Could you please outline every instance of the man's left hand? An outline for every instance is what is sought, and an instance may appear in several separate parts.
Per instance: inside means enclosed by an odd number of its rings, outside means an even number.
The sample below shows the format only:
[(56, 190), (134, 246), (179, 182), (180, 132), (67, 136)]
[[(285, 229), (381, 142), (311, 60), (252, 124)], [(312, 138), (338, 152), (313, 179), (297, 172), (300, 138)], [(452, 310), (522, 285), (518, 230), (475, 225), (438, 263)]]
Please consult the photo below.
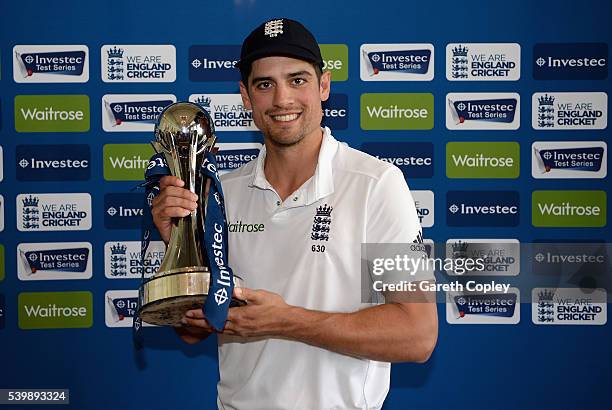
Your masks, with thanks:
[[(293, 306), (288, 305), (281, 296), (275, 293), (263, 290), (258, 290), (246, 288), (234, 288), (234, 297), (247, 301), (247, 305), (239, 307), (230, 308), (228, 314), (226, 325), (221, 333), (245, 337), (278, 336), (285, 330), (288, 323), (289, 313)], [(197, 309), (189, 311), (186, 315), (189, 325), (198, 325), (200, 321), (204, 318), (201, 310)]]

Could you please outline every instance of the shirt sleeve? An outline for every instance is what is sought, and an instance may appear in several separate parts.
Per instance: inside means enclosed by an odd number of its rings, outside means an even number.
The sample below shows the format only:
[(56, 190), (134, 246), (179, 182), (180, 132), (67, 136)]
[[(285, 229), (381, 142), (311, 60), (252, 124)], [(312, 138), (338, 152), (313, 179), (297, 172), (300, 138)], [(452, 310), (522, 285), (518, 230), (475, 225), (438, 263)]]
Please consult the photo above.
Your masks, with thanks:
[(424, 248), (421, 228), (414, 200), (402, 173), (397, 167), (389, 167), (371, 188), (366, 211), (366, 243), (362, 245), (362, 251), (369, 267), (370, 276), (372, 281), (381, 280), (386, 283), (412, 282), (426, 280), (434, 280), (433, 270), (424, 264), (426, 255)]
[(422, 242), (422, 229), (417, 215), (415, 203), (402, 173), (396, 166), (387, 169), (379, 180), (375, 182), (371, 190), (367, 206), (366, 237), (366, 243), (405, 243)]

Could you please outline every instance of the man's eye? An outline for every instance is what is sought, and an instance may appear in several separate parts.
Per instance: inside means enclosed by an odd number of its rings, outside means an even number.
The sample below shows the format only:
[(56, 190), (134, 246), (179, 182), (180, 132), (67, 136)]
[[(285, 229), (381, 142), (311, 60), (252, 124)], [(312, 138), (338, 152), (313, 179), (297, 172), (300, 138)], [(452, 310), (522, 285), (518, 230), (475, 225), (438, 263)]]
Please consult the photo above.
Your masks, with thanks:
[(267, 89), (271, 87), (271, 83), (266, 81), (256, 84), (258, 85), (255, 86), (259, 89)]
[(301, 85), (307, 82), (306, 81), (306, 80), (302, 78), (295, 78), (293, 81), (294, 84), (297, 85)]

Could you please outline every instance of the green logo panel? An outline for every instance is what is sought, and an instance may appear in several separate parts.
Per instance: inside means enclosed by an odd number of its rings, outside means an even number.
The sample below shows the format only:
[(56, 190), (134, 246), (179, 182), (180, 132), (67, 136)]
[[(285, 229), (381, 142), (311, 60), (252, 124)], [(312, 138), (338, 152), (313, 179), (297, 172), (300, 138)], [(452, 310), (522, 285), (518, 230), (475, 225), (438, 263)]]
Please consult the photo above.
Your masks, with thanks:
[(62, 292), (20, 293), (18, 297), (18, 318), (19, 328), (27, 330), (32, 329), (77, 328), (90, 328), (93, 324), (93, 300), (92, 293), (84, 291), (82, 292)]
[(516, 142), (449, 142), (446, 146), (446, 173), (448, 178), (518, 178), (520, 173), (520, 145)]
[(87, 132), (90, 128), (90, 116), (89, 97), (86, 95), (16, 95), (14, 102), (15, 128), (17, 132)]
[(324, 70), (328, 70), (331, 71), (332, 77), (331, 76), (332, 81), (346, 81), (348, 78), (348, 47), (344, 44), (320, 44), (320, 48), (324, 63)]
[(429, 130), (433, 128), (434, 124), (434, 98), (432, 93), (387, 93), (381, 94), (367, 93), (361, 95), (360, 120), (362, 130)]
[(606, 226), (606, 191), (588, 191), (578, 190), (576, 191), (534, 191), (532, 194), (532, 224), (537, 227), (602, 227)]
[(4, 247), (1, 243), (0, 246), (0, 282), (4, 280), (5, 276), (5, 254)]
[(155, 152), (150, 144), (106, 144), (103, 148), (104, 179), (108, 181), (125, 181), (144, 180), (144, 174), (150, 158)]

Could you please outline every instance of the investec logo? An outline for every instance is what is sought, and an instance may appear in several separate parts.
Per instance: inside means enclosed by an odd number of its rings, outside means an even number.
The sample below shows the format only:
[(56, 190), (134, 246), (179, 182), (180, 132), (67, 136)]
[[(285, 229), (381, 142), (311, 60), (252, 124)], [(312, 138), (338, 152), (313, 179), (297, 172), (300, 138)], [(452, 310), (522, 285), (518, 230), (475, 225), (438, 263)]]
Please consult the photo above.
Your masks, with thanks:
[(15, 128), (17, 132), (89, 132), (90, 122), (89, 99), (87, 95), (16, 95), (14, 102)]
[(520, 171), (520, 147), (518, 143), (514, 142), (448, 142), (446, 148), (446, 173), (448, 178), (518, 178)]
[(446, 46), (446, 76), (449, 81), (515, 81), (520, 79), (520, 45), (516, 43), (451, 43)]
[[(132, 327), (133, 319), (137, 309), (138, 294), (138, 290), (109, 290), (104, 294), (105, 302), (105, 323), (107, 327)], [(153, 325), (143, 322), (143, 326), (153, 326)]]
[(88, 180), (90, 177), (90, 149), (89, 145), (81, 144), (75, 144), (71, 145), (18, 145), (16, 148), (16, 176), (18, 181), (53, 181), (76, 180)]
[(429, 178), (433, 176), (433, 167), (434, 157), (433, 144), (429, 142), (399, 142), (395, 143), (385, 142), (367, 142), (362, 144), (360, 149), (381, 160), (392, 164), (398, 167), (403, 173), (406, 178)]
[(211, 116), (216, 131), (256, 131), (258, 130), (254, 123), (252, 116), (252, 112), (244, 107), (240, 94), (193, 94), (189, 96), (189, 101), (198, 104), (208, 111)]
[(361, 95), (360, 120), (361, 128), (365, 130), (428, 130), (433, 128), (434, 121), (433, 94), (427, 93), (418, 93), (414, 94), (402, 93), (376, 94), (367, 93)]
[(519, 128), (520, 124), (520, 96), (515, 93), (449, 93), (446, 97), (447, 101), (446, 108), (446, 127), (450, 130), (515, 130)]
[(104, 45), (101, 49), (101, 66), (102, 80), (105, 82), (174, 82), (176, 79), (176, 51), (174, 45)]
[(13, 77), (15, 82), (20, 83), (83, 83), (88, 81), (89, 75), (88, 47), (84, 45), (15, 45), (13, 49)]
[(108, 94), (102, 97), (102, 123), (103, 129), (107, 132), (149, 132), (154, 130), (154, 126), (160, 113), (169, 105), (176, 102), (176, 96), (169, 94), (129, 95), (122, 94)]
[(104, 166), (104, 179), (110, 181), (117, 181), (142, 180), (150, 158), (155, 153), (150, 144), (105, 144), (103, 148)]
[(85, 292), (55, 292), (33, 293), (25, 292), (18, 295), (18, 323), (20, 329), (39, 329), (62, 328), (90, 328), (93, 324), (93, 302), (91, 292), (83, 291)]
[(414, 200), (419, 221), (422, 227), (432, 227), (435, 221), (434, 216), (434, 192), (426, 190), (413, 190), (411, 192)]
[(605, 289), (555, 288), (534, 288), (532, 291), (532, 320), (534, 324), (543, 325), (605, 325), (607, 322), (607, 294)]
[(535, 80), (577, 80), (581, 79), (586, 80), (602, 80), (607, 78), (608, 74), (608, 45), (605, 43), (543, 43), (534, 45), (533, 56), (533, 71)]
[(104, 249), (105, 261), (105, 276), (110, 279), (140, 279), (144, 271), (144, 278), (148, 278), (158, 271), (165, 254), (165, 244), (161, 241), (151, 241), (144, 258), (144, 265), (141, 256), (141, 242), (137, 241), (112, 241), (105, 243)]
[(207, 81), (229, 81), (236, 82), (240, 80), (240, 76), (239, 72), (235, 66), (239, 60), (241, 47), (240, 45), (194, 45), (189, 48), (189, 79), (196, 82)]
[(18, 276), (20, 280), (28, 281), (35, 280), (60, 280), (89, 279), (92, 275), (92, 265), (91, 261), (92, 247), (90, 243), (86, 242), (66, 242), (62, 243), (20, 243), (17, 247), (17, 266)]
[(348, 95), (344, 94), (330, 94), (328, 100), (324, 101), (322, 106), (323, 108), (323, 118), (322, 122), (323, 126), (326, 126), (333, 130), (339, 130), (348, 128), (348, 118), (349, 114), (348, 107)]
[(143, 208), (143, 195), (134, 193), (109, 193), (104, 195), (104, 207), (105, 211), (104, 218), (104, 224), (107, 229), (138, 229), (142, 226)]
[(606, 191), (593, 191), (581, 190), (579, 191), (534, 191), (532, 194), (532, 224), (537, 227), (602, 227), (606, 226)]
[(91, 229), (92, 218), (91, 217), (91, 197), (89, 193), (63, 193), (43, 194), (28, 193), (17, 195), (16, 199), (17, 219), (17, 230), (22, 231), (63, 231), (86, 230)]
[[(484, 269), (480, 270), (476, 269), (460, 273), (461, 275), (478, 276), (515, 276), (519, 274), (520, 268), (520, 244), (518, 240), (514, 239), (448, 239), (446, 243), (446, 257), (450, 259), (463, 259), (467, 258), (483, 260)], [(447, 269), (448, 275), (460, 275), (452, 270)]]
[(532, 97), (532, 128), (540, 130), (565, 130), (588, 129), (603, 129), (607, 128), (607, 112), (608, 102), (607, 94), (602, 92), (575, 92), (569, 93), (553, 92), (551, 93), (534, 93)]
[(249, 162), (256, 159), (258, 156), (262, 145), (259, 143), (217, 143), (218, 150), (215, 156), (219, 173), (223, 174), (239, 168)]
[(446, 316), (448, 324), (517, 324), (520, 320), (520, 293), (518, 288), (509, 288), (507, 293), (487, 293), (447, 292)]
[(360, 48), (361, 61), (360, 68), (360, 76), (362, 81), (431, 81), (434, 77), (434, 48), (432, 44), (362, 44)]
[(586, 178), (605, 178), (607, 174), (607, 144), (603, 141), (537, 141), (532, 144), (532, 177), (539, 179), (563, 179)]
[(519, 193), (515, 191), (449, 191), (447, 194), (447, 224), (450, 226), (518, 226), (520, 219), (520, 204)]

